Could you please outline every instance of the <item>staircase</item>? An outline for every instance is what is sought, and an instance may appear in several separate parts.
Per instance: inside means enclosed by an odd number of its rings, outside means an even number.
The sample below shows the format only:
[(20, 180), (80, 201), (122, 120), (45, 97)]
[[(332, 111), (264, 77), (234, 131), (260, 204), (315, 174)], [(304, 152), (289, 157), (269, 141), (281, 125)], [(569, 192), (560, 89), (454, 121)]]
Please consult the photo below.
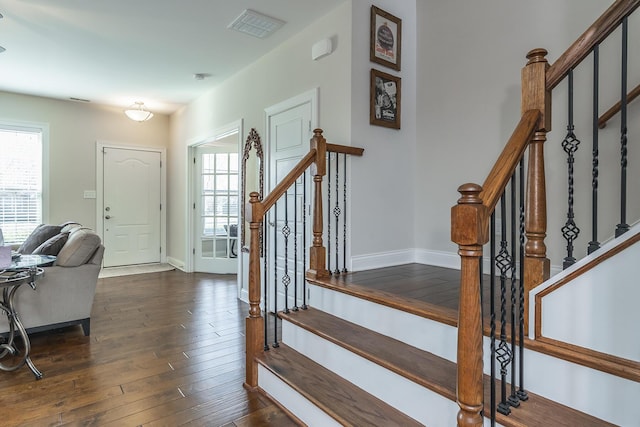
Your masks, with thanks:
[[(640, 7), (640, 0), (617, 0), (553, 65), (548, 65), (545, 49), (532, 49), (522, 73), (522, 117), (483, 185), (469, 183), (459, 186), (460, 200), (451, 209), (451, 239), (457, 244), (461, 262), (455, 285), (459, 300), (454, 308), (417, 300), (367, 286), (368, 279), (394, 285), (404, 279), (383, 269), (351, 273), (339, 269), (338, 260), (347, 251), (338, 247), (340, 229), (346, 240), (348, 220), (339, 218), (341, 210), (329, 195), (327, 222), (323, 222), (323, 188), (331, 192), (333, 178), (322, 185), (333, 153), (348, 155), (362, 155), (362, 150), (326, 143), (320, 129), (315, 129), (310, 151), (266, 198), (253, 192), (250, 199), (249, 296), (250, 308), (247, 324), (246, 388), (261, 389), (302, 425), (319, 426), (451, 426), (457, 418), (457, 426), (640, 426), (640, 350), (634, 327), (640, 323), (637, 306), (640, 295), (637, 284), (640, 227), (626, 224), (627, 104), (638, 95), (635, 89), (627, 96), (626, 85), (620, 102), (605, 114), (608, 120), (620, 111), (622, 159), (621, 219), (610, 242), (601, 245), (597, 240), (598, 210), (595, 196), (592, 210), (593, 236), (586, 258), (575, 260), (573, 247), (579, 231), (574, 221), (574, 154), (576, 147), (570, 98), (568, 132), (562, 145), (568, 156), (568, 221), (561, 231), (568, 243), (563, 272), (552, 277), (546, 251), (547, 211), (544, 147), (551, 127), (551, 92), (566, 77), (573, 93), (573, 69), (591, 53), (596, 63), (600, 43), (622, 24), (623, 43), (626, 47), (627, 17)], [(275, 278), (282, 278), (283, 290), (268, 281), (264, 239), (267, 235), (264, 215), (280, 201), (289, 206), (289, 191), (313, 164), (312, 226), (302, 225), (312, 235), (302, 288), (290, 281), (288, 264), (275, 268)], [(285, 255), (269, 255), (286, 261), (291, 224), (274, 222), (272, 241), (284, 242)], [(598, 189), (597, 127), (603, 124), (594, 100), (593, 195)], [(335, 250), (330, 232), (335, 211)], [(420, 287), (443, 286), (424, 280)], [(334, 199), (341, 187), (336, 179)], [(290, 245), (298, 256), (298, 243)]]
[[(314, 281), (310, 288), (309, 309), (279, 315), (283, 320), (281, 346), (265, 352), (259, 357), (259, 387), (281, 405), (302, 423), (312, 426), (346, 425), (407, 426), (411, 425), (450, 426), (458, 411), (456, 400), (456, 328), (449, 323), (456, 322), (453, 314), (416, 301), (409, 314), (406, 299), (348, 282), (351, 278), (347, 275), (339, 280)], [(527, 349), (529, 400), (513, 410), (509, 416), (498, 414), (496, 423), (506, 426), (577, 426), (636, 425), (640, 412), (633, 401), (640, 391), (638, 370), (633, 381), (548, 354), (540, 345)], [(485, 390), (489, 390), (489, 379), (485, 376)], [(617, 404), (610, 403), (614, 393)]]

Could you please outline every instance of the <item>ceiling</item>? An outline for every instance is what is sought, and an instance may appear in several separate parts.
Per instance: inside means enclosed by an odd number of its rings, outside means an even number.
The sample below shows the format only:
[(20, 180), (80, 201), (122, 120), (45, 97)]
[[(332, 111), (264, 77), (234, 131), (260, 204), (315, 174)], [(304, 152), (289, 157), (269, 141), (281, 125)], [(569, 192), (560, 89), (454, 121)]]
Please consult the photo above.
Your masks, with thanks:
[[(125, 107), (141, 100), (152, 112), (171, 113), (250, 64), (346, 0), (0, 0), (0, 45), (7, 50), (0, 54), (0, 91), (4, 91), (62, 99), (76, 98), (94, 103)], [(247, 8), (287, 22), (277, 31), (262, 39), (234, 31), (226, 27)], [(199, 81), (193, 77), (197, 73), (210, 74), (208, 78)]]

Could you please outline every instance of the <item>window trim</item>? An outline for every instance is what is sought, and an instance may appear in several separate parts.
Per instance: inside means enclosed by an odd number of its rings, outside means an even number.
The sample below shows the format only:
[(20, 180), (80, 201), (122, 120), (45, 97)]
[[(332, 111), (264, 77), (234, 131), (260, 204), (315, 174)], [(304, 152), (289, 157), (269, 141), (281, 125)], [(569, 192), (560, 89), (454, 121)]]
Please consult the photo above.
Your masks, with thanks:
[(50, 223), (50, 142), (49, 123), (41, 122), (12, 120), (12, 119), (0, 118), (0, 129), (28, 132), (41, 132), (42, 146), (42, 223)]

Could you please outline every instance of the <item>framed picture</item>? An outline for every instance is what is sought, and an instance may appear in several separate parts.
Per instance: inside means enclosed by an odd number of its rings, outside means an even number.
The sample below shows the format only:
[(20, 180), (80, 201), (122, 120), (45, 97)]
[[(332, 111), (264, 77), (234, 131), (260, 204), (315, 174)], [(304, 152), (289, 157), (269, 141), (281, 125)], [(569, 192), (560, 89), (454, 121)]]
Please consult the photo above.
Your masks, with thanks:
[(401, 105), (401, 78), (371, 68), (370, 83), (370, 123), (374, 125), (382, 126), (391, 128), (400, 129)]
[(401, 19), (390, 14), (375, 6), (371, 6), (370, 43), (370, 60), (393, 69), (400, 71), (401, 67)]

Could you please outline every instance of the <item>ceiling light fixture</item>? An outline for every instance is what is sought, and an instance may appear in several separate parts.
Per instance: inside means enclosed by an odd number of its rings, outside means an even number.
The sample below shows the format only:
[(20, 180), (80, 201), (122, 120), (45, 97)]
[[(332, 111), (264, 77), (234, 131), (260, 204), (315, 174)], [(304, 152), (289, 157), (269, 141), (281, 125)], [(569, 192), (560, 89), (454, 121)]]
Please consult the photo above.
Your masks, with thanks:
[(264, 38), (274, 32), (285, 24), (285, 21), (270, 17), (250, 9), (245, 9), (233, 22), (229, 24), (227, 28), (233, 29), (246, 34), (259, 38)]
[(148, 120), (153, 117), (153, 113), (152, 113), (146, 109), (143, 102), (136, 102), (123, 112), (131, 119), (138, 122), (143, 122)]

